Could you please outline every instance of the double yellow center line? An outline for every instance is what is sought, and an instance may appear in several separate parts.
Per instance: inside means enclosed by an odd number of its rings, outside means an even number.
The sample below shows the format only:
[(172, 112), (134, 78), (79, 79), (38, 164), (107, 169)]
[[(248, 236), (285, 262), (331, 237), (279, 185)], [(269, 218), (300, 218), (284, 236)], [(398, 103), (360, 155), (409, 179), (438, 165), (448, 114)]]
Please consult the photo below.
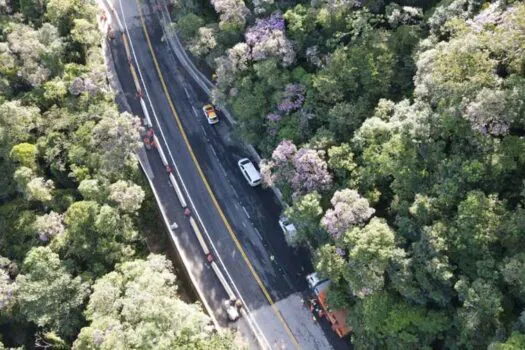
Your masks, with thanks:
[(184, 141), (199, 174), (217, 211), (235, 244), (241, 254), (249, 269), (264, 295), (272, 307), (274, 312), (284, 327), (291, 339), (295, 347), (299, 349), (300, 347), (297, 339), (284, 319), (281, 313), (277, 308), (269, 293), (249, 260), (236, 235), (227, 219), (216, 198), (203, 172), (191, 146), (180, 119), (171, 98), (161, 70), (148, 33), (140, 3), (136, 0), (142, 26), (147, 43), (150, 52), (165, 95), (169, 104), (172, 113), (175, 119)]

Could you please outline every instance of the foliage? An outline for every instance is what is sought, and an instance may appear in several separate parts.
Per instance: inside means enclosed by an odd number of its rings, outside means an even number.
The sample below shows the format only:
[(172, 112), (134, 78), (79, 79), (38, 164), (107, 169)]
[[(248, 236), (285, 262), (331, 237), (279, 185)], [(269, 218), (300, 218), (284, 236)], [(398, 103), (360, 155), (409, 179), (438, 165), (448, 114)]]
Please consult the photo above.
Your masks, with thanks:
[(147, 260), (137, 260), (119, 265), (116, 270), (98, 279), (94, 286), (86, 311), (86, 317), (90, 321), (90, 325), (82, 329), (78, 338), (73, 345), (73, 349), (86, 349), (97, 348), (106, 349), (115, 348), (138, 349), (150, 348), (165, 349), (180, 349), (184, 348), (205, 349), (212, 347), (216, 349), (232, 349), (230, 334), (221, 335), (214, 334), (209, 319), (197, 305), (187, 304), (179, 299), (176, 292), (175, 280), (171, 265), (164, 257), (157, 255), (150, 255)]
[[(0, 1), (0, 234), (0, 328), (0, 348), (40, 348), (67, 349), (73, 347), (98, 347), (97, 338), (87, 335), (111, 319), (94, 317), (92, 302), (86, 312), (86, 303), (94, 283), (94, 293), (89, 300), (101, 299), (105, 292), (104, 286), (116, 275), (122, 280), (120, 301), (128, 306), (127, 310), (113, 304), (98, 312), (122, 312), (123, 321), (130, 323), (126, 339), (117, 338), (117, 343), (142, 348), (231, 348), (232, 335), (216, 336), (207, 317), (197, 305), (183, 303), (175, 292), (175, 277), (169, 263), (161, 256), (153, 256), (148, 262), (139, 259), (146, 256), (146, 245), (140, 232), (151, 229), (151, 220), (138, 219), (138, 212), (144, 203), (150, 208), (155, 205), (151, 196), (146, 198), (135, 152), (140, 148), (140, 120), (128, 113), (119, 112), (107, 85), (106, 69), (100, 43), (103, 37), (96, 21), (99, 12), (95, 1), (73, 0), (22, 1)], [(179, 327), (173, 328), (176, 314)], [(93, 323), (87, 328), (86, 316)], [(149, 303), (140, 303), (153, 296)], [(159, 346), (152, 346), (157, 337)], [(114, 348), (111, 343), (106, 343), (107, 348)]]
[[(288, 205), (285, 213), (298, 228), (298, 241), (312, 251), (315, 269), (332, 280), (331, 293), (338, 307), (347, 307), (353, 331), (352, 341), (355, 348), (466, 348), (522, 348), (523, 321), (524, 215), (525, 140), (525, 68), (523, 52), (525, 25), (525, 5), (518, 1), (455, 0), (451, 1), (413, 1), (397, 3), (386, 1), (327, 1), (275, 3), (271, 1), (246, 3), (254, 17), (246, 17), (244, 37), (228, 45), (223, 41), (215, 52), (215, 101), (228, 105), (237, 120), (236, 133), (264, 154), (260, 166), (265, 186), (279, 186)], [(205, 25), (218, 27), (215, 17), (204, 17)], [(218, 39), (225, 31), (220, 28), (214, 34)]]
[(82, 322), (81, 309), (84, 299), (88, 294), (88, 285), (82, 282), (80, 277), (73, 278), (57, 254), (52, 252), (49, 247), (38, 247), (29, 251), (23, 263), (21, 274), (17, 276), (16, 283), (18, 287), (16, 297), (20, 312), (27, 320), (36, 323), (39, 327), (58, 332), (61, 336), (71, 337)]
[(359, 226), (363, 224), (374, 214), (375, 210), (369, 207), (368, 201), (360, 196), (355, 190), (345, 189), (344, 190), (336, 191), (331, 200), (333, 209), (328, 209), (321, 221), (321, 225), (332, 235), (337, 239), (343, 233), (354, 226)]

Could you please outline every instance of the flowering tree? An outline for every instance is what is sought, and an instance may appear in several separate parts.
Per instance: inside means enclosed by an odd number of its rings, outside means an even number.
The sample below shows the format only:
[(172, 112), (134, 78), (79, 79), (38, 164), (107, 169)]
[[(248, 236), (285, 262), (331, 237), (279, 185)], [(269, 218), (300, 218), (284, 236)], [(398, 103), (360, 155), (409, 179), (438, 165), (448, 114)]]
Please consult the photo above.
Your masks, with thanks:
[(35, 177), (27, 183), (25, 192), (28, 200), (32, 200), (45, 202), (53, 200), (52, 192), (54, 188), (54, 184), (52, 180), (46, 180), (42, 177)]
[(14, 68), (18, 70), (17, 74), (28, 82), (33, 86), (37, 87), (50, 78), (57, 70), (57, 68), (60, 64), (60, 58), (64, 49), (64, 45), (56, 28), (48, 23), (46, 23), (37, 31), (28, 26), (21, 24), (14, 26), (12, 32), (7, 35), (8, 48), (4, 48), (6, 56), (11, 54), (15, 61), (9, 60), (11, 64), (14, 63)]
[(484, 134), (489, 134), (497, 136), (501, 135), (505, 135), (509, 132), (510, 122), (513, 116), (507, 108), (510, 104), (507, 100), (507, 95), (505, 91), (499, 90), (493, 90), (484, 88), (479, 92), (474, 101), (471, 102), (466, 108), (465, 118), (470, 121), (473, 129), (479, 131)]
[(302, 148), (298, 150), (295, 144), (288, 140), (283, 140), (275, 149), (270, 160), (263, 160), (261, 163), (261, 172), (263, 181), (267, 186), (271, 186), (277, 183), (285, 184), (291, 186), (295, 194), (302, 194), (314, 191), (323, 191), (328, 189), (332, 183), (332, 176), (328, 171), (328, 167), (324, 157), (324, 152), (315, 150), (308, 148)]
[(63, 215), (53, 211), (51, 212), (37, 217), (35, 221), (34, 226), (35, 230), (36, 230), (40, 240), (46, 242), (64, 232), (65, 228), (63, 222)]
[(117, 203), (120, 209), (126, 212), (132, 213), (140, 209), (143, 199), (144, 201), (145, 194), (141, 187), (131, 182), (127, 182), (122, 180), (120, 180), (115, 183), (109, 186), (110, 194), (109, 198)]
[(112, 174), (117, 172), (126, 166), (135, 166), (137, 161), (134, 153), (141, 145), (139, 132), (140, 126), (140, 121), (138, 117), (132, 116), (126, 112), (120, 114), (115, 111), (108, 111), (103, 118), (93, 129), (93, 136), (91, 140), (92, 147), (101, 153), (101, 169), (106, 174)]
[(11, 262), (7, 259), (0, 256), (0, 312), (5, 313), (14, 305), (15, 301), (16, 288), (17, 286), (11, 278), (9, 273), (9, 269)]
[(288, 66), (294, 62), (295, 58), (295, 53), (291, 43), (286, 37), (284, 33), (285, 27), (284, 19), (281, 13), (276, 12), (270, 16), (271, 17), (256, 20), (256, 24), (248, 29), (245, 34), (246, 43), (251, 47), (251, 54), (254, 61), (259, 61), (272, 56), (280, 58), (283, 66)]
[(220, 14), (220, 20), (219, 25), (221, 29), (224, 29), (230, 27), (242, 29), (246, 22), (246, 17), (250, 12), (246, 6), (243, 0), (212, 0), (211, 2), (215, 9), (218, 14)]
[(272, 154), (272, 159), (279, 163), (288, 162), (292, 160), (294, 156), (297, 152), (297, 148), (295, 144), (291, 141), (287, 140), (282, 140), (284, 141), (281, 141)]
[(304, 94), (306, 89), (303, 85), (299, 84), (288, 84), (285, 89), (282, 102), (278, 106), (279, 111), (284, 112), (289, 112), (300, 108), (304, 102), (305, 98)]
[(334, 237), (337, 238), (343, 233), (354, 226), (359, 226), (363, 224), (375, 213), (375, 209), (370, 208), (368, 200), (361, 197), (357, 191), (348, 189), (343, 189), (345, 190), (336, 191), (331, 200), (334, 209), (328, 209), (321, 221), (321, 225)]
[(228, 58), (231, 63), (235, 68), (236, 71), (242, 70), (246, 70), (248, 68), (248, 64), (251, 59), (250, 48), (246, 43), (240, 42), (242, 43), (238, 43), (228, 50)]
[(281, 141), (272, 154), (271, 160), (263, 160), (260, 165), (260, 167), (263, 183), (267, 186), (272, 186), (277, 182), (281, 181), (286, 182), (290, 180), (293, 173), (292, 164), (292, 159), (297, 152), (297, 148), (295, 144), (288, 140)]
[(332, 176), (328, 171), (328, 167), (324, 157), (325, 152), (306, 148), (302, 148), (297, 152), (292, 161), (295, 173), (291, 180), (291, 184), (294, 190), (301, 193), (316, 191), (323, 191), (328, 189), (332, 183)]
[(217, 46), (216, 32), (217, 32), (215, 28), (211, 27), (202, 27), (198, 29), (197, 37), (189, 48), (190, 51), (193, 55), (201, 57), (206, 55), (213, 49)]

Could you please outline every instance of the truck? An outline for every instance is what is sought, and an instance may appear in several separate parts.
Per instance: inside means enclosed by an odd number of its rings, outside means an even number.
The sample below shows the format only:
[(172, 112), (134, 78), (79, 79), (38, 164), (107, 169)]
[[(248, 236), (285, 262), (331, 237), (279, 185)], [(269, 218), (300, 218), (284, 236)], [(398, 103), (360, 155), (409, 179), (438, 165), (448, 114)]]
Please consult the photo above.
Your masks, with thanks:
[(309, 287), (316, 296), (316, 300), (322, 309), (323, 313), (332, 326), (332, 330), (341, 338), (345, 337), (351, 332), (351, 328), (347, 325), (346, 320), (348, 315), (348, 311), (344, 309), (335, 310), (331, 310), (329, 306), (328, 307), (327, 296), (328, 288), (331, 282), (328, 278), (322, 279), (317, 273), (313, 273), (306, 276)]

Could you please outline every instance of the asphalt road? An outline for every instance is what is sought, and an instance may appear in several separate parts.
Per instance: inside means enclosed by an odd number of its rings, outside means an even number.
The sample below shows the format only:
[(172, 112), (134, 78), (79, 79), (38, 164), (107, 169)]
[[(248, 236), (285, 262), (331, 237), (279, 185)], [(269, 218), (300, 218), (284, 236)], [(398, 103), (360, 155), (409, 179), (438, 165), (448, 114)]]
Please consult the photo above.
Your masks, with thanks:
[[(145, 4), (142, 8), (155, 59), (150, 50), (135, 0), (123, 2), (121, 17), (126, 23), (148, 94), (151, 101), (150, 112), (157, 135), (162, 130), (161, 142), (180, 171), (183, 182), (191, 196), (194, 208), (207, 232), (224, 269), (236, 290), (242, 297), (255, 322), (272, 348), (283, 346), (290, 349), (298, 346), (305, 349), (341, 348), (342, 343), (328, 329), (323, 331), (312, 319), (300, 301), (306, 288), (305, 276), (311, 269), (308, 256), (303, 252), (292, 249), (287, 246), (277, 221), (281, 208), (271, 191), (249, 186), (238, 170), (236, 160), (248, 156), (245, 148), (230, 137), (230, 126), (223, 120), (215, 126), (208, 125), (200, 108), (209, 101), (207, 97), (185, 72), (161, 39), (162, 31), (150, 7)], [(162, 163), (152, 157), (153, 168), (160, 172), (152, 182), (163, 200), (164, 208), (170, 217), (184, 220), (173, 190), (169, 187), (166, 174), (162, 174)], [(127, 61), (122, 44), (115, 40), (112, 47), (118, 74), (134, 113), (141, 115), (140, 105), (136, 102), (134, 86), (127, 67)], [(195, 238), (186, 231), (179, 238), (195, 257), (204, 274), (209, 273)], [(211, 283), (204, 291), (217, 295), (213, 308), (220, 308), (219, 302), (223, 297), (215, 284)], [(164, 91), (157, 67), (160, 69), (168, 94)], [(175, 107), (177, 116), (171, 111), (169, 98)], [(272, 308), (268, 299), (276, 304)], [(184, 139), (184, 132), (187, 136), (188, 144)], [(239, 322), (241, 329), (247, 326)], [(118, 1), (114, 7), (120, 8)]]

